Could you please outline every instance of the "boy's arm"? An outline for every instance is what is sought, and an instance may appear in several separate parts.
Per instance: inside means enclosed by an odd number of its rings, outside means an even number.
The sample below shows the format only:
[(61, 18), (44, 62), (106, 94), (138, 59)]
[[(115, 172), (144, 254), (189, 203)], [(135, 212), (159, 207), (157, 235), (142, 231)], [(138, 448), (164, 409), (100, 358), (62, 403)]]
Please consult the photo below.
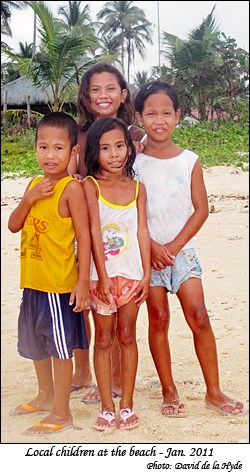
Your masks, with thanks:
[(138, 220), (138, 233), (137, 233), (139, 244), (144, 274), (143, 278), (136, 290), (136, 293), (140, 295), (138, 297), (134, 302), (139, 306), (145, 301), (148, 295), (148, 291), (149, 287), (151, 270), (151, 245), (149, 232), (147, 224), (146, 209), (146, 192), (145, 188), (143, 184), (139, 183), (139, 191), (137, 200)]
[(54, 195), (54, 190), (53, 192), (54, 187), (53, 183), (48, 179), (42, 179), (42, 180), (29, 190), (28, 191), (31, 181), (27, 186), (25, 191), (23, 197), (18, 205), (11, 214), (9, 218), (8, 225), (9, 230), (13, 233), (19, 232), (23, 227), (26, 218), (31, 208), (36, 201)]
[(105, 264), (103, 243), (101, 229), (100, 217), (99, 210), (97, 192), (98, 194), (97, 188), (95, 184), (92, 179), (86, 178), (82, 183), (84, 189), (88, 207), (90, 227), (91, 240), (92, 244), (92, 252), (99, 280), (97, 291), (97, 297), (105, 303), (110, 304), (111, 302), (110, 297), (110, 293), (112, 294), (114, 292), (112, 284), (108, 277)]
[(72, 309), (76, 312), (82, 311), (82, 310), (87, 308), (89, 304), (89, 288), (90, 266), (91, 242), (90, 237), (87, 205), (85, 195), (81, 184), (75, 180), (67, 184), (70, 185), (68, 189), (68, 196), (67, 196), (69, 211), (74, 226), (77, 243), (78, 265), (78, 280), (74, 288), (71, 293), (70, 300), (70, 304), (71, 306), (76, 299), (75, 307)]

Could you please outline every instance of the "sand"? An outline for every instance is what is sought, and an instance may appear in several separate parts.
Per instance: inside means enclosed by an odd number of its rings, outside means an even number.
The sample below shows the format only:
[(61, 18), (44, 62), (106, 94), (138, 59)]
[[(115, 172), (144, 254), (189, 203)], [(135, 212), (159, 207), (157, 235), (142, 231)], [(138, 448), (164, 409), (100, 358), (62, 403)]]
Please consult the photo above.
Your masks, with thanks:
[[(168, 418), (161, 415), (160, 406), (162, 401), (160, 385), (149, 350), (147, 336), (147, 314), (145, 305), (140, 309), (137, 327), (139, 361), (134, 400), (134, 405), (141, 420), (139, 428), (129, 432), (110, 430), (98, 432), (91, 428), (100, 405), (87, 405), (80, 402), (82, 392), (71, 394), (71, 406), (75, 425), (79, 428), (48, 436), (39, 437), (35, 436), (25, 436), (21, 433), (38, 420), (39, 415), (9, 416), (10, 409), (29, 400), (36, 394), (37, 384), (32, 362), (20, 357), (17, 352), (17, 322), (21, 293), (19, 286), (19, 246), (20, 234), (11, 234), (7, 228), (8, 217), (19, 201), (29, 180), (25, 178), (12, 178), (2, 180), (2, 356), (2, 443), (67, 443), (96, 443), (103, 444), (142, 443), (158, 444), (213, 443), (234, 443), (243, 444), (249, 442), (249, 412), (237, 419), (223, 416), (212, 410), (206, 409), (204, 403), (205, 387), (202, 375), (195, 353), (191, 333), (185, 321), (176, 296), (170, 296), (171, 317), (170, 340), (174, 378), (181, 398), (186, 406), (188, 416), (184, 419)], [(248, 404), (248, 359), (249, 355), (248, 340), (248, 187), (249, 173), (232, 167), (214, 167), (203, 170), (209, 199), (210, 213), (208, 219), (198, 234), (197, 241), (197, 251), (203, 270), (203, 282), (207, 307), (216, 338), (219, 362), (221, 389), (230, 396)]]

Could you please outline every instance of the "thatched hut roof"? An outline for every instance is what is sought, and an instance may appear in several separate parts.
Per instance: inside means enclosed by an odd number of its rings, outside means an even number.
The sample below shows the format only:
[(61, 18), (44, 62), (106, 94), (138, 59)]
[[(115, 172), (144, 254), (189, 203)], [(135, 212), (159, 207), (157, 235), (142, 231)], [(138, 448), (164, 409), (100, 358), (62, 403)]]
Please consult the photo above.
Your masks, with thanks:
[[(1, 107), (4, 103), (5, 93), (7, 90), (7, 104), (8, 108), (11, 106), (19, 107), (27, 104), (27, 97), (30, 96), (30, 105), (48, 104), (48, 99), (46, 95), (43, 90), (38, 87), (34, 86), (31, 80), (25, 76), (23, 76), (1, 87)], [(51, 88), (48, 88), (48, 92), (50, 96), (50, 102), (53, 102), (52, 97)]]

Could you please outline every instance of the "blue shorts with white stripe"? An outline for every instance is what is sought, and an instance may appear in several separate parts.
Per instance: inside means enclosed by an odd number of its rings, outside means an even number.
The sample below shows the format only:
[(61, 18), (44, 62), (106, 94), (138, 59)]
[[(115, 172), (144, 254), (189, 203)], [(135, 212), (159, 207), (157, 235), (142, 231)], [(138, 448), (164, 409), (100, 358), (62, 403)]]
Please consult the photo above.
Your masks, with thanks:
[(34, 360), (42, 360), (52, 356), (61, 359), (70, 359), (73, 355), (73, 348), (88, 349), (88, 344), (83, 313), (77, 313), (73, 311), (73, 306), (69, 306), (70, 293), (61, 294), (44, 292), (30, 289), (24, 289), (21, 302), (18, 323), (18, 352), (23, 357)]

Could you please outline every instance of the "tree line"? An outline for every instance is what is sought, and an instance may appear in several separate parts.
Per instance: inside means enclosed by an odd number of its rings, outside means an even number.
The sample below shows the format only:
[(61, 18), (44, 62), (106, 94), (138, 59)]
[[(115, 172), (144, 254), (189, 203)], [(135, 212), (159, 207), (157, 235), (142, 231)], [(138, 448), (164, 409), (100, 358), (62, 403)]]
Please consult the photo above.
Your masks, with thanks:
[[(175, 85), (179, 96), (183, 113), (191, 116), (196, 109), (200, 120), (207, 120), (214, 116), (240, 120), (248, 112), (249, 86), (249, 53), (237, 46), (236, 40), (221, 32), (216, 24), (215, 5), (209, 15), (195, 28), (189, 32), (188, 38), (184, 40), (165, 31), (161, 31), (161, 52), (162, 64), (154, 67), (151, 71), (138, 72), (131, 78), (131, 66), (134, 62), (136, 52), (145, 59), (147, 45), (152, 43), (153, 24), (147, 19), (143, 10), (134, 5), (135, 1), (107, 1), (96, 16), (96, 21), (92, 21), (88, 3), (81, 1), (68, 1), (66, 6), (58, 8), (57, 17), (53, 15), (46, 3), (42, 1), (19, 1), (1, 2), (1, 19), (2, 35), (11, 36), (10, 20), (12, 8), (31, 8), (34, 13), (34, 40), (32, 44), (19, 43), (20, 51), (15, 53), (6, 42), (1, 41), (1, 49), (7, 59), (2, 65), (1, 83), (5, 84), (22, 75), (29, 77), (35, 85), (39, 87), (47, 94), (48, 87), (52, 88), (53, 100), (50, 106), (53, 111), (61, 110), (66, 101), (75, 103), (78, 87), (83, 73), (92, 64), (98, 61), (109, 61), (121, 69), (129, 84), (137, 89), (147, 82), (159, 78)], [(39, 47), (36, 47), (36, 34), (40, 37)]]

